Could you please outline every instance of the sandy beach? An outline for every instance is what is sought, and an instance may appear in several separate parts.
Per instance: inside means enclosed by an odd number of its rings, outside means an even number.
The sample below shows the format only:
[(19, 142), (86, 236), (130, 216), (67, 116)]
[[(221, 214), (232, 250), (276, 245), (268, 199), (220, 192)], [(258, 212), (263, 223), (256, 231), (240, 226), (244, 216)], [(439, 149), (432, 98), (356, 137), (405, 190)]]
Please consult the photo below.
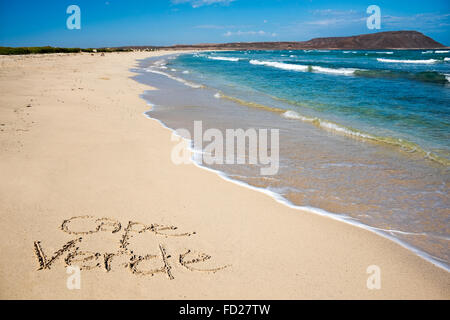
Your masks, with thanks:
[[(216, 174), (193, 165), (175, 165), (171, 161), (172, 148), (179, 143), (171, 140), (171, 131), (143, 114), (150, 108), (140, 96), (146, 90), (155, 89), (136, 82), (131, 71), (139, 59), (169, 53), (160, 51), (96, 54), (59, 54), (0, 57), (0, 169), (2, 181), (0, 188), (0, 298), (5, 299), (450, 299), (450, 274), (401, 246), (369, 231), (321, 216), (287, 207), (267, 195), (224, 180)], [(72, 291), (67, 288), (67, 265), (81, 267), (81, 289)], [(372, 290), (367, 288), (367, 267), (376, 265), (381, 270), (381, 288)]]

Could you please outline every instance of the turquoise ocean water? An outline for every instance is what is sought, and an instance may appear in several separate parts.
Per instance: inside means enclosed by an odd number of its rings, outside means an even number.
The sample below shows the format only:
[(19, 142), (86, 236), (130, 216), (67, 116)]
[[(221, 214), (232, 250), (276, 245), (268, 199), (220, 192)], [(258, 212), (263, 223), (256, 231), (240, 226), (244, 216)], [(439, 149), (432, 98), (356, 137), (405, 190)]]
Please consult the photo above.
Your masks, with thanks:
[(260, 176), (256, 166), (244, 165), (237, 166), (215, 165), (209, 166), (232, 178), (275, 193), (293, 205), (319, 209), (369, 227), (397, 240), (424, 257), (447, 269), (450, 264), (450, 202), (448, 198), (450, 153), (450, 54), (449, 50), (428, 50), (400, 51), (396, 50), (358, 51), (301, 50), (297, 51), (264, 51), (202, 52), (144, 60), (138, 70), (138, 80), (156, 87), (161, 90), (147, 92), (144, 96), (154, 107), (147, 115), (160, 120), (171, 129), (183, 128), (192, 129), (193, 121), (202, 120), (205, 127), (222, 128), (280, 128), (280, 172), (271, 177)]

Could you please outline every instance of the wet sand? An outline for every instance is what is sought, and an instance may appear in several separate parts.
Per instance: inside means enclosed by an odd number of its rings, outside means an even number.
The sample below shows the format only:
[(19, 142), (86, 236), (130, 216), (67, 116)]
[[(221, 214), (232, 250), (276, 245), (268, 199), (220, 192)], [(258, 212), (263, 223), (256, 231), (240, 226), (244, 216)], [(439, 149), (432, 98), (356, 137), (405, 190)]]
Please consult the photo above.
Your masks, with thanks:
[[(178, 143), (171, 140), (171, 132), (142, 114), (150, 108), (139, 95), (150, 88), (134, 81), (130, 70), (138, 61), (156, 53), (111, 53), (104, 56), (84, 54), (0, 57), (0, 169), (2, 180), (0, 188), (0, 296), (4, 299), (104, 299), (318, 299), (450, 298), (450, 275), (395, 243), (368, 231), (323, 217), (284, 206), (265, 194), (225, 181), (214, 173), (189, 165), (176, 166), (170, 161), (171, 150)], [(66, 265), (81, 266), (81, 289), (68, 290)], [(367, 289), (367, 267), (378, 265), (381, 271), (381, 290)]]

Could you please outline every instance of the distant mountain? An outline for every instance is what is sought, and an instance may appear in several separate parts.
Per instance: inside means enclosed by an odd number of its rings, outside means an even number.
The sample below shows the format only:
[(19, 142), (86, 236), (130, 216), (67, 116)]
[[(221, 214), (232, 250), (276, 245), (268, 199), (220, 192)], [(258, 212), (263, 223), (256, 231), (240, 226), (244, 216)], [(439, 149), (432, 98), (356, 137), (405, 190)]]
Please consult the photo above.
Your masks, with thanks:
[(318, 38), (310, 40), (304, 43), (305, 47), (318, 48), (356, 49), (409, 49), (418, 48), (422, 49), (437, 48), (441, 48), (445, 46), (417, 31), (394, 31), (392, 32), (384, 32), (346, 37)]
[(343, 37), (338, 37), (316, 38), (308, 41), (296, 42), (243, 42), (235, 43), (213, 44), (182, 45), (178, 45), (167, 47), (124, 47), (130, 49), (163, 48), (180, 50), (193, 49), (220, 50), (285, 50), (308, 49), (342, 49), (365, 50), (394, 49), (434, 49), (446, 47), (444, 45), (421, 33), (416, 31), (389, 31), (362, 35)]

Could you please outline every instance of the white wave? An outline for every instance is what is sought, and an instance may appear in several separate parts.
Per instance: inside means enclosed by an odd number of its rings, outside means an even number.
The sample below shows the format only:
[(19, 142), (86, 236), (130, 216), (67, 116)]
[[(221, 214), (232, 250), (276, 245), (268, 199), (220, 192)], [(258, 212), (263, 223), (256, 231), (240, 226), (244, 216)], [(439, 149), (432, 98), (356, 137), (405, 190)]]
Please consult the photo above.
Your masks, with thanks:
[(304, 72), (308, 71), (308, 66), (304, 65), (290, 64), (282, 63), (278, 62), (268, 61), (250, 60), (250, 64), (257, 65), (261, 65), (273, 67), (285, 70), (301, 71)]
[(290, 55), (291, 58), (297, 57), (294, 55)]
[(445, 61), (450, 61), (450, 58), (449, 57), (445, 57), (444, 60)]
[(429, 51), (423, 51), (422, 54), (431, 54), (434, 52), (431, 50), (427, 50)]
[(435, 53), (440, 54), (445, 53), (449, 53), (450, 51), (450, 50), (436, 50)]
[(312, 118), (303, 116), (296, 112), (291, 110), (289, 110), (282, 114), (282, 118), (283, 117), (287, 119), (300, 120), (306, 122), (314, 122), (318, 126), (322, 128), (327, 130), (337, 132), (349, 136), (368, 139), (375, 139), (370, 135), (366, 134), (346, 128), (331, 122), (319, 119), (320, 118)]
[(193, 83), (180, 78), (176, 77), (164, 72), (152, 69), (146, 69), (146, 72), (154, 73), (156, 74), (163, 75), (171, 79), (179, 82), (183, 84), (192, 88), (203, 88), (203, 86), (198, 84)]
[(214, 97), (218, 99), (220, 99), (222, 96), (218, 91), (215, 95), (214, 93)]
[(376, 59), (380, 62), (391, 63), (400, 63), (419, 64), (433, 64), (439, 61), (435, 59), (421, 60), (400, 60), (392, 59), (378, 58)]
[(326, 121), (323, 121), (319, 120), (319, 126), (323, 128), (328, 130), (337, 132), (350, 136), (358, 137), (368, 139), (373, 139), (373, 137), (369, 135), (359, 132), (348, 129), (344, 127), (342, 127), (334, 123)]
[(445, 74), (445, 75), (447, 82), (450, 82), (450, 74)]
[(153, 65), (158, 68), (161, 69), (167, 69), (167, 61), (165, 60), (157, 60), (159, 61), (155, 61)]
[(397, 234), (415, 236), (424, 236), (447, 241), (450, 241), (450, 237), (445, 236), (441, 236), (429, 234), (425, 232), (419, 232), (421, 233), (415, 232), (409, 232), (393, 229), (388, 229), (373, 227), (374, 229), (386, 232), (392, 234), (392, 235)]
[(241, 59), (238, 58), (228, 57), (219, 57), (221, 56), (216, 57), (208, 56), (208, 59), (214, 60), (229, 61), (233, 62), (237, 62)]
[(321, 67), (317, 66), (313, 66), (312, 69), (313, 72), (323, 73), (332, 74), (349, 75), (353, 75), (354, 73), (357, 69), (347, 68), (341, 68), (337, 69)]
[(322, 216), (354, 226), (364, 229), (388, 239), (411, 251), (415, 254), (450, 273), (449, 267), (438, 259), (412, 246), (401, 240), (378, 229), (362, 223), (352, 218), (345, 214), (336, 214), (319, 208), (308, 206), (301, 206), (295, 205), (279, 194), (270, 190), (267, 188), (255, 187), (245, 182), (233, 179), (228, 175), (225, 172), (203, 166), (197, 161), (195, 156), (196, 150), (194, 150), (192, 141), (179, 135), (176, 130), (174, 130), (165, 125), (162, 121), (151, 117), (148, 113), (144, 113), (145, 117), (154, 121), (158, 122), (161, 126), (170, 130), (177, 136), (187, 142), (186, 147), (192, 154), (191, 160), (193, 164), (202, 169), (216, 174), (224, 180), (246, 188), (260, 192), (271, 197), (276, 201), (290, 208), (304, 212), (305, 211)]
[(391, 52), (375, 52), (378, 54), (387, 54), (391, 55), (395, 53), (393, 52), (389, 51)]
[(294, 111), (290, 110), (289, 110), (282, 114), (283, 117), (287, 119), (300, 120), (310, 122), (311, 122), (315, 119), (311, 118), (305, 117), (301, 115)]
[(358, 69), (344, 68), (340, 68), (336, 69), (316, 66), (311, 66), (294, 64), (280, 63), (282, 62), (267, 61), (251, 60), (250, 63), (254, 65), (262, 65), (281, 69), (285, 70), (305, 72), (312, 72), (329, 74), (348, 75), (352, 75)]
[(187, 70), (186, 70), (181, 73), (185, 74), (187, 74), (191, 73)]

